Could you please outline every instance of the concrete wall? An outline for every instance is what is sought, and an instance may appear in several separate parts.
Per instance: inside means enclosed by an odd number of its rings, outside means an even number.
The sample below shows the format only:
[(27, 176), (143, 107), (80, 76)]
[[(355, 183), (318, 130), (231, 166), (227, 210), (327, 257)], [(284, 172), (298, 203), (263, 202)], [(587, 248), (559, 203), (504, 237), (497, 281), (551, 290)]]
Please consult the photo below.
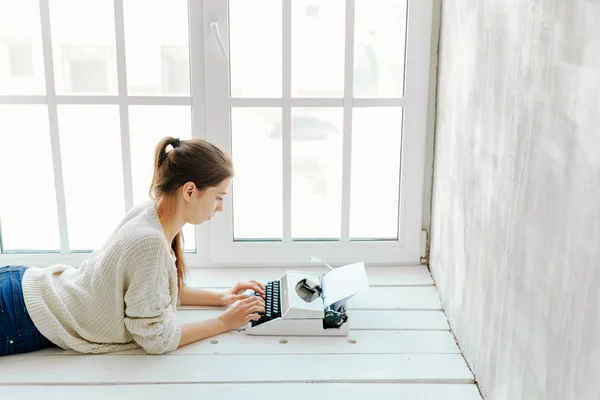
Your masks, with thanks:
[(486, 398), (497, 400), (596, 400), (600, 399), (600, 202), (600, 0), (443, 0), (435, 152), (431, 255), (430, 266), (451, 325)]

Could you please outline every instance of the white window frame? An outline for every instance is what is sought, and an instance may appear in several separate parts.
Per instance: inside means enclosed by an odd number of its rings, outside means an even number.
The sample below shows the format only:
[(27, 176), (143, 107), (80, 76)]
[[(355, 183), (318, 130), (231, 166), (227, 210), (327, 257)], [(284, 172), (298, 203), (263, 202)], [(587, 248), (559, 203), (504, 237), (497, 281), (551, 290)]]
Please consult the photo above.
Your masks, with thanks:
[[(275, 106), (283, 109), (284, 227), (283, 242), (237, 242), (233, 241), (232, 196), (225, 196), (224, 212), (211, 222), (196, 226), (196, 252), (186, 254), (186, 261), (190, 267), (222, 266), (300, 266), (308, 264), (308, 257), (316, 255), (332, 265), (362, 261), (369, 264), (388, 265), (418, 264), (420, 260), (427, 112), (429, 85), (433, 0), (408, 0), (408, 12), (406, 45), (405, 98), (352, 99), (352, 72), (354, 45), (354, 0), (346, 0), (346, 68), (344, 97), (333, 99), (290, 98), (291, 30), (291, 0), (283, 0), (283, 99), (228, 99), (228, 65), (209, 23), (217, 20), (225, 52), (228, 45), (227, 0), (188, 0), (189, 13), (190, 67), (191, 77), (190, 96), (130, 96), (127, 92), (127, 83), (124, 36), (123, 0), (114, 0), (118, 86), (118, 95), (111, 96), (56, 95), (51, 40), (49, 0), (39, 0), (46, 85), (46, 95), (0, 95), (0, 104), (45, 104), (48, 109), (61, 248), (59, 253), (0, 253), (0, 265), (15, 264), (45, 266), (60, 263), (75, 265), (88, 258), (88, 254), (70, 252), (57, 111), (57, 104), (112, 104), (119, 105), (124, 185), (124, 212), (133, 206), (132, 180), (128, 105), (190, 105), (192, 118), (192, 137), (208, 139), (231, 151), (229, 112), (222, 112), (230, 106)], [(291, 179), (291, 152), (290, 119), (292, 106), (335, 106), (344, 108), (343, 179), (342, 200), (342, 236), (340, 242), (295, 242), (291, 240), (291, 191), (289, 183)], [(399, 231), (397, 241), (349, 241), (350, 166), (352, 106), (403, 106), (404, 110), (400, 184)]]
[[(346, 0), (345, 30), (345, 77), (344, 98), (291, 98), (291, 0), (282, 0), (282, 66), (282, 98), (230, 98), (228, 48), (229, 41), (228, 16), (228, 2), (220, 0), (204, 0), (204, 29), (206, 73), (207, 138), (231, 152), (230, 107), (282, 107), (283, 223), (283, 237), (281, 242), (260, 242), (234, 241), (232, 195), (225, 198), (223, 215), (211, 222), (210, 230), (211, 244), (211, 263), (217, 265), (274, 265), (301, 266), (307, 264), (309, 256), (317, 256), (329, 262), (342, 264), (363, 261), (370, 264), (391, 265), (420, 264), (425, 150), (433, 2), (429, 0), (408, 0), (406, 49), (405, 96), (400, 98), (353, 99), (354, 16), (355, 0)], [(344, 117), (341, 240), (336, 242), (327, 241), (319, 242), (291, 241), (291, 106), (343, 107)], [(404, 111), (400, 182), (398, 239), (393, 241), (349, 241), (350, 202), (351, 136), (352, 108), (365, 106), (402, 106)], [(219, 36), (211, 29), (211, 24), (217, 22)]]

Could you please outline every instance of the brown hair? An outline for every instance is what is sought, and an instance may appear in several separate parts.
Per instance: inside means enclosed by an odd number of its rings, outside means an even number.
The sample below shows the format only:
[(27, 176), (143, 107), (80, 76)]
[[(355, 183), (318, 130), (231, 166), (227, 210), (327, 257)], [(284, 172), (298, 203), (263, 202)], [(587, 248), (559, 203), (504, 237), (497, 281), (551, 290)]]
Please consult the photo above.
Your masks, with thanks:
[[(200, 139), (179, 140), (173, 137), (164, 137), (157, 145), (155, 149), (154, 166), (154, 172), (149, 194), (151, 199), (161, 200), (171, 196), (184, 184), (191, 181), (195, 184), (198, 190), (203, 190), (209, 187), (217, 186), (224, 180), (234, 176), (233, 164), (230, 156), (217, 146), (207, 141)], [(182, 254), (182, 235), (181, 230), (173, 240), (171, 245), (176, 257), (177, 276), (179, 289), (181, 289), (186, 275), (186, 268)], [(173, 147), (170, 151), (166, 151), (169, 144)]]

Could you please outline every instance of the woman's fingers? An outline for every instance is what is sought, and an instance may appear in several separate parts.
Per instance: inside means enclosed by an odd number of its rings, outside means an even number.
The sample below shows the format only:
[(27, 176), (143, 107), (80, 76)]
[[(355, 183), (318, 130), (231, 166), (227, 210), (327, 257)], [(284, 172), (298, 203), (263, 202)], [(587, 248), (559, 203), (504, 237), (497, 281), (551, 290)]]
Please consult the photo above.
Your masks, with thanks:
[(263, 299), (259, 297), (255, 296), (253, 296), (254, 298), (248, 300), (244, 300), (243, 303), (243, 307), (245, 312), (253, 312), (260, 311), (264, 312), (265, 308), (265, 303)]
[(243, 303), (248, 305), (256, 302), (264, 304), (264, 300), (262, 297), (256, 296), (248, 296), (248, 297), (243, 299), (242, 302)]
[(249, 312), (264, 312), (265, 310), (265, 306), (264, 302), (254, 302), (247, 305), (246, 306), (244, 311), (248, 313)]
[(264, 289), (260, 283), (253, 281), (249, 285), (251, 289), (261, 294), (265, 294)]
[(255, 280), (251, 280), (250, 282), (254, 283), (258, 285), (259, 285), (260, 288), (264, 290), (266, 289), (264, 285), (262, 283)]
[(244, 290), (252, 290), (256, 292), (264, 295), (264, 286), (259, 283), (260, 282), (254, 281), (250, 281), (248, 282), (241, 282), (239, 283), (235, 286), (238, 292)]
[(232, 295), (232, 300), (235, 301), (241, 300), (245, 300), (254, 296), (251, 296), (247, 294), (235, 294), (237, 295)]
[(265, 307), (261, 305), (256, 305), (258, 306), (253, 306), (248, 309), (247, 312), (250, 313), (261, 312), (265, 312)]
[(245, 321), (248, 322), (253, 320), (257, 320), (260, 319), (261, 316), (258, 314), (250, 314), (245, 317)]

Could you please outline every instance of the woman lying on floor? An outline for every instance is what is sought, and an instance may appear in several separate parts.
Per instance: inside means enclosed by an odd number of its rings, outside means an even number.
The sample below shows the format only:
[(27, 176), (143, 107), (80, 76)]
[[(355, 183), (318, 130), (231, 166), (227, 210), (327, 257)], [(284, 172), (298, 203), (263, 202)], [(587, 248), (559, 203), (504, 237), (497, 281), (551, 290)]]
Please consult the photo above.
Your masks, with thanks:
[[(238, 328), (259, 317), (258, 312), (264, 312), (264, 285), (255, 281), (239, 283), (223, 294), (185, 286), (186, 269), (181, 248), (181, 229), (187, 223), (200, 224), (210, 219), (222, 209), (223, 196), (228, 192), (234, 172), (230, 156), (211, 143), (199, 139), (181, 140), (166, 136), (156, 147), (154, 176), (150, 191), (151, 199), (135, 206), (125, 215), (101, 248), (95, 250), (79, 268), (59, 264), (44, 268), (21, 266), (0, 267), (0, 355), (24, 353), (51, 346), (87, 353), (106, 353), (141, 347), (147, 354), (164, 354), (191, 343)], [(218, 317), (193, 323), (177, 325), (175, 315), (177, 304), (184, 305), (230, 306)], [(241, 293), (249, 288), (262, 296), (247, 296)]]

